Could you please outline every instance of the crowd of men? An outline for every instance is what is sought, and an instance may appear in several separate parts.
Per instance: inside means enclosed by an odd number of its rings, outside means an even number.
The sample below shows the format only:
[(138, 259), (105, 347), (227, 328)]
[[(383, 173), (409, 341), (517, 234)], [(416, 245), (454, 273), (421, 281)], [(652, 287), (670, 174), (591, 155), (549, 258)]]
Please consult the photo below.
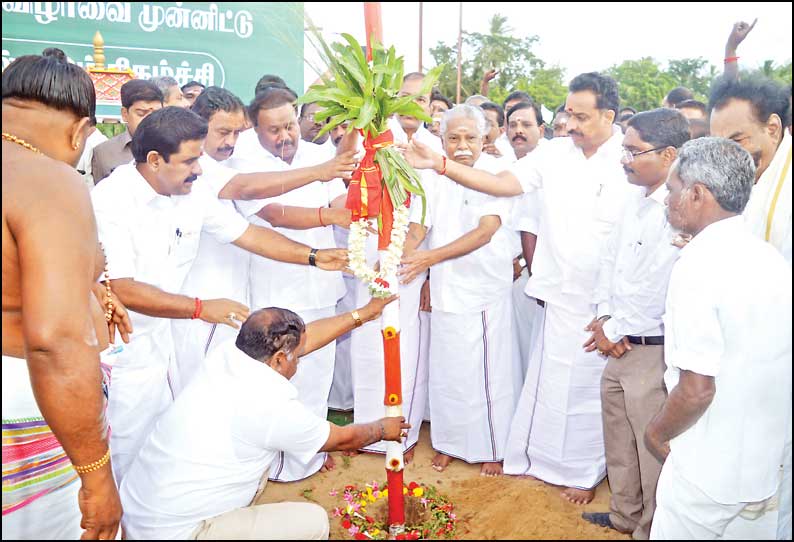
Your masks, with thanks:
[[(165, 78), (129, 81), (121, 89), (121, 114), (127, 130), (105, 142), (96, 129), (94, 86), (86, 73), (55, 50), (16, 59), (3, 73), (3, 529), (9, 538), (115, 538), (120, 523), (127, 539), (328, 538), (328, 513), (312, 503), (256, 504), (268, 481), (297, 481), (335, 467), (330, 451), (384, 453), (386, 440), (402, 442), (410, 463), (424, 419), (429, 421), (433, 468), (442, 473), (454, 459), (480, 465), (482, 476), (525, 475), (562, 488), (564, 499), (586, 505), (607, 475), (611, 491), (610, 511), (583, 514), (583, 519), (642, 539), (791, 538), (791, 90), (768, 80), (739, 80), (734, 49), (752, 27), (740, 22), (734, 29), (724, 75), (714, 81), (708, 105), (684, 88), (672, 89), (658, 109), (639, 112), (620, 105), (618, 86), (612, 78), (592, 71), (572, 78), (566, 100), (548, 124), (533, 97), (517, 89), (500, 105), (476, 94), (457, 106), (437, 91), (421, 95), (423, 73), (407, 73), (399, 95), (413, 97), (433, 122), (397, 115), (388, 126), (409, 163), (420, 171), (427, 202), (415, 199), (399, 277), (404, 418), (383, 418), (384, 370), (379, 314), (394, 298), (370, 298), (367, 286), (348, 274), (346, 186), (360, 156), (360, 136), (343, 125), (319, 137), (318, 104), (294, 105), (298, 95), (277, 75), (262, 77), (248, 106), (229, 90)], [(343, 427), (326, 421), (328, 409), (353, 410), (354, 423)], [(374, 235), (365, 247), (370, 265), (379, 258)]]

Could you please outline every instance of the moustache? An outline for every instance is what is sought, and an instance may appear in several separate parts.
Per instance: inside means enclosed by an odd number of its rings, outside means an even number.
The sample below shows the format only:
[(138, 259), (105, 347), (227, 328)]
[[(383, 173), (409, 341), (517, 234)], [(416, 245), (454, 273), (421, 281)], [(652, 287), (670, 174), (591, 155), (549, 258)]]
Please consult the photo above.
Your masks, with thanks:
[(582, 133), (575, 130), (570, 130), (569, 132), (568, 130), (568, 135), (571, 136), (575, 135), (580, 137), (583, 135)]
[(192, 175), (191, 175), (183, 181), (185, 182), (183, 183), (191, 183), (195, 181), (198, 177), (198, 175), (194, 174)]
[(473, 155), (471, 151), (467, 150), (459, 150), (454, 153), (454, 157), (460, 157), (467, 156), (472, 157)]
[(527, 138), (521, 135), (517, 135), (513, 137), (512, 141), (522, 140), (525, 142), (527, 142)]
[(220, 147), (218, 150), (218, 152), (223, 153), (227, 153), (232, 154), (234, 150), (235, 147), (231, 146), (228, 146), (224, 147)]
[(291, 139), (288, 139), (276, 144), (277, 149), (278, 148), (282, 148), (286, 146), (292, 146), (294, 145), (292, 140)]
[(626, 166), (623, 166), (624, 172), (627, 174), (635, 173), (633, 169)]

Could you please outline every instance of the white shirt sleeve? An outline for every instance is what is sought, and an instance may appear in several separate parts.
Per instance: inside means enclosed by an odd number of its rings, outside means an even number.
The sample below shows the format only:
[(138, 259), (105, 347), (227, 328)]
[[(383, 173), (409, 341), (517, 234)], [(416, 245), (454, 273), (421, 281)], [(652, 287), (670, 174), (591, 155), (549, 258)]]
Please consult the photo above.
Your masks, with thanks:
[(263, 435), (263, 439), (260, 443), (263, 447), (273, 450), (284, 451), (296, 455), (299, 460), (308, 463), (327, 441), (330, 434), (330, 425), (328, 421), (312, 413), (297, 398), (287, 402), (282, 410), (268, 421), (269, 430)]
[(713, 292), (707, 276), (696, 276), (692, 273), (678, 273), (674, 271), (669, 290), (668, 311), (664, 318), (666, 330), (672, 327), (672, 340), (665, 340), (665, 355), (667, 364), (682, 370), (689, 370), (705, 376), (718, 376), (725, 347), (718, 311), (719, 292)]
[(338, 197), (347, 193), (347, 188), (341, 178), (336, 178), (326, 183), (328, 194), (328, 202), (329, 204)]
[(230, 243), (238, 239), (246, 230), (250, 224), (232, 208), (224, 204), (211, 194), (205, 204), (205, 210), (203, 221), (202, 231), (206, 232), (213, 236), (219, 243)]
[(93, 197), (100, 192), (92, 190), (92, 199), (97, 225), (98, 237), (103, 246), (107, 262), (110, 279), (135, 278), (136, 271), (135, 252), (131, 228), (125, 219), (128, 215), (124, 210), (115, 208), (110, 200), (104, 197)]
[[(223, 189), (239, 172), (236, 170), (219, 163), (218, 163), (211, 159), (209, 159), (212, 163), (210, 167), (205, 167), (204, 175), (211, 175), (211, 184), (215, 196), (217, 197)], [(214, 190), (215, 186), (218, 190)]]
[(512, 213), (512, 224), (514, 230), (528, 232), (537, 235), (539, 227), (539, 218), (540, 210), (538, 198), (541, 196), (538, 190), (515, 197)]
[(522, 188), (525, 193), (534, 191), (542, 188), (543, 184), (543, 177), (541, 171), (543, 160), (545, 153), (543, 148), (538, 148), (513, 164), (508, 170), (511, 173), (517, 178)]
[[(618, 222), (612, 230), (602, 251), (599, 261), (599, 266), (598, 275), (592, 302), (598, 306), (597, 311), (597, 317), (611, 314), (609, 302), (611, 294), (614, 272), (617, 256), (618, 246), (622, 228), (622, 223)], [(604, 326), (604, 330), (605, 334), (610, 341), (615, 342), (607, 333), (608, 328), (614, 333), (613, 324), (607, 327), (611, 320), (608, 320)]]

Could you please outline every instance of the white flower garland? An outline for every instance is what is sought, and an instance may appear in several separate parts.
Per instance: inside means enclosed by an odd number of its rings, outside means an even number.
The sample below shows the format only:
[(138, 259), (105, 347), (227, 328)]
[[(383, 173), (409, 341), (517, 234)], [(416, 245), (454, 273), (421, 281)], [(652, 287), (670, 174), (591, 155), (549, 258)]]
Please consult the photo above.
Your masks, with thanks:
[(349, 267), (357, 277), (368, 285), (371, 295), (375, 297), (387, 297), (396, 292), (396, 285), (390, 284), (390, 280), (396, 281), (396, 272), (401, 260), (409, 224), (410, 209), (403, 205), (394, 210), (392, 231), (389, 246), (381, 258), (380, 269), (378, 273), (366, 263), (366, 240), (369, 234), (368, 229), (369, 221), (365, 217), (351, 224), (348, 242), (349, 260)]

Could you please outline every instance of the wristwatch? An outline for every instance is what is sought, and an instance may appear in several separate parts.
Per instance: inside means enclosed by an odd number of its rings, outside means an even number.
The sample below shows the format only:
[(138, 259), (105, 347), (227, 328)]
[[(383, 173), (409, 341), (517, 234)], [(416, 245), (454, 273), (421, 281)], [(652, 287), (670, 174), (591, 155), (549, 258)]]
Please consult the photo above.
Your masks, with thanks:
[(524, 257), (523, 256), (519, 258), (518, 262), (521, 267), (524, 268), (527, 266), (527, 263)]
[(354, 327), (357, 328), (363, 325), (363, 323), (357, 310), (351, 311), (351, 315), (354, 320)]

